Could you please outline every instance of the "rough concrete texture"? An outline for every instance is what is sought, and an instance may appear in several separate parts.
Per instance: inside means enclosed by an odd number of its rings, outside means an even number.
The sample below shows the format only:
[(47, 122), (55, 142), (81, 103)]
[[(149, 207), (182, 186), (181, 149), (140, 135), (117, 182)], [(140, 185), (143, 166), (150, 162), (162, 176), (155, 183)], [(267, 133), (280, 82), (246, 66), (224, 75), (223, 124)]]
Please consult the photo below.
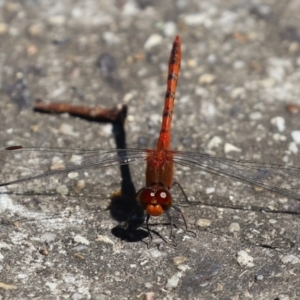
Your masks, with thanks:
[[(83, 105), (111, 107), (121, 103), (129, 106), (125, 127), (127, 147), (151, 148), (158, 134), (166, 82), (167, 64), (171, 45), (175, 34), (181, 35), (183, 56), (175, 108), (172, 144), (174, 149), (206, 153), (227, 158), (255, 160), (281, 164), (289, 163), (298, 166), (300, 85), (300, 1), (253, 0), (249, 1), (188, 0), (84, 1), (0, 1), (0, 64), (1, 68), (0, 131), (0, 148), (17, 145), (91, 149), (116, 147), (114, 137), (119, 132), (111, 124), (91, 122), (66, 115), (50, 115), (34, 112), (32, 108), (37, 98)], [(67, 178), (46, 178), (25, 184), (2, 188), (0, 196), (0, 299), (300, 299), (300, 270), (299, 201), (291, 199), (201, 171), (177, 167), (175, 175), (192, 201), (201, 203), (186, 206), (178, 189), (174, 187), (175, 202), (181, 205), (191, 233), (185, 232), (181, 226), (174, 230), (176, 241), (168, 241), (170, 227), (161, 223), (161, 219), (151, 219), (152, 243), (147, 248), (148, 236), (144, 227), (127, 233), (116, 226), (125, 219), (121, 209), (112, 209), (109, 198), (119, 190), (128, 177), (117, 167), (87, 170), (74, 179), (69, 189), (71, 193), (75, 182), (83, 175), (86, 185), (82, 193), (62, 196), (63, 192), (46, 195)], [(143, 187), (144, 163), (132, 165), (130, 169), (135, 189)], [(0, 183), (14, 177), (16, 164), (0, 162)], [(101, 67), (96, 63), (102, 54)], [(34, 188), (34, 193), (25, 193)]]

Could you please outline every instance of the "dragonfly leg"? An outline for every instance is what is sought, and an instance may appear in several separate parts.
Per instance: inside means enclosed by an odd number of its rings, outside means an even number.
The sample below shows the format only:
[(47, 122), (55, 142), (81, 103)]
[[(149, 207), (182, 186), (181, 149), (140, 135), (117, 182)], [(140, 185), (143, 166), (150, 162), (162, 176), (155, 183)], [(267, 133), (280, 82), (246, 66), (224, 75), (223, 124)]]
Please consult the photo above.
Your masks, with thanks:
[(147, 244), (147, 248), (149, 249), (152, 243), (153, 238), (151, 232), (149, 228), (149, 223), (150, 215), (147, 215), (146, 220), (146, 228), (149, 236), (149, 240)]
[(185, 199), (187, 203), (191, 204), (191, 201), (189, 201), (188, 197), (180, 183), (178, 181), (174, 181), (171, 187), (171, 188), (175, 186), (175, 185), (179, 185), (177, 186), (179, 187), (181, 191), (184, 196)]
[(169, 211), (166, 211), (166, 213), (168, 217), (170, 224), (170, 238), (172, 241), (173, 237), (173, 226), (174, 226), (173, 222), (172, 217)]
[(196, 233), (191, 230), (188, 229), (188, 226), (186, 220), (182, 211), (180, 208), (174, 205), (172, 205), (172, 209), (173, 208), (180, 214), (182, 219), (183, 219), (185, 228), (185, 231), (190, 234), (195, 238), (197, 236)]
[(173, 222), (172, 217), (169, 211), (166, 212), (166, 213), (168, 217), (170, 224), (170, 239), (172, 243), (172, 246), (175, 247), (177, 246), (177, 244), (175, 240), (175, 236), (173, 236), (173, 226), (175, 226), (176, 228), (176, 226)]
[[(184, 215), (179, 207), (178, 207), (174, 205), (172, 205), (172, 209), (173, 208), (179, 213), (181, 217), (184, 222), (185, 229), (186, 231), (188, 230), (187, 223), (185, 219)], [(172, 226), (172, 223), (171, 224)]]

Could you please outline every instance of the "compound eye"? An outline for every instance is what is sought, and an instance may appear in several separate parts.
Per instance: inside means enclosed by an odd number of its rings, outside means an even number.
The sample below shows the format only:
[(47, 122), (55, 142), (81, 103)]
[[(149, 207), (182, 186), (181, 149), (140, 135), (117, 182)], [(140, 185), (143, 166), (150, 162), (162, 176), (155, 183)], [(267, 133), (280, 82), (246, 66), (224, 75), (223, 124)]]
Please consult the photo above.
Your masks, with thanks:
[(171, 204), (172, 200), (172, 197), (169, 192), (165, 189), (158, 189), (155, 194), (155, 198), (159, 204)]
[(146, 188), (144, 189), (140, 192), (139, 197), (138, 195), (139, 201), (140, 201), (146, 204), (150, 204), (152, 200), (155, 196), (155, 192), (150, 188)]

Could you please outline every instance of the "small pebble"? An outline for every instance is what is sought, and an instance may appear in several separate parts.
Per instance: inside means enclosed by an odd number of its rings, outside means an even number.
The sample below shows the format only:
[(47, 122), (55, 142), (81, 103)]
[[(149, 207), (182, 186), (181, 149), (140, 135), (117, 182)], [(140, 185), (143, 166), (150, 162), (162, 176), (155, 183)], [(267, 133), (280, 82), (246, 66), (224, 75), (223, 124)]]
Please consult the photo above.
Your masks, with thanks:
[(44, 26), (41, 24), (33, 24), (28, 28), (28, 32), (31, 37), (41, 37), (43, 35), (44, 31)]
[(221, 143), (222, 143), (222, 139), (218, 136), (215, 136), (208, 142), (207, 147), (209, 149), (218, 148)]
[(161, 35), (157, 34), (152, 34), (147, 40), (144, 45), (144, 49), (147, 50), (149, 50), (154, 47), (160, 44), (161, 44), (163, 39)]
[(29, 45), (26, 49), (26, 50), (28, 56), (32, 56), (36, 55), (39, 51), (39, 49), (34, 45)]
[(235, 61), (233, 65), (233, 68), (237, 70), (239, 69), (243, 69), (245, 67), (245, 63), (243, 61), (237, 60), (239, 61)]
[(224, 147), (224, 151), (225, 153), (234, 152), (239, 152), (243, 151), (239, 148), (229, 143), (225, 143)]
[(12, 246), (4, 242), (0, 242), (0, 249), (11, 249)]
[(83, 14), (83, 10), (82, 9), (78, 7), (74, 7), (71, 11), (71, 16), (75, 19), (77, 19), (82, 18)]
[(282, 294), (280, 294), (274, 299), (279, 300), (290, 300), (290, 297), (288, 295)]
[(17, 37), (20, 33), (20, 30), (17, 28), (13, 27), (9, 27), (9, 35), (13, 37)]
[(71, 297), (72, 300), (81, 300), (85, 298), (85, 296), (79, 293), (74, 293)]
[(73, 256), (82, 260), (86, 259), (85, 258), (82, 254), (78, 253), (74, 253)]
[(80, 243), (85, 245), (89, 245), (90, 243), (90, 241), (89, 241), (84, 237), (80, 235), (77, 235), (73, 238), (76, 243)]
[(207, 73), (202, 75), (201, 75), (198, 81), (201, 84), (206, 84), (208, 85), (214, 82), (216, 77), (212, 74)]
[(164, 24), (163, 29), (164, 36), (169, 37), (174, 37), (176, 35), (177, 29), (176, 24), (174, 22), (170, 21)]
[(255, 275), (255, 280), (258, 281), (262, 281), (264, 278), (264, 276), (262, 275)]
[(263, 88), (268, 89), (272, 88), (276, 83), (276, 81), (272, 78), (268, 78), (261, 80), (259, 83)]
[(102, 34), (102, 37), (104, 41), (107, 45), (113, 45), (118, 44), (120, 43), (120, 39), (114, 32), (106, 31)]
[(79, 136), (79, 133), (78, 132), (74, 132), (73, 126), (72, 126), (68, 124), (64, 123), (60, 126), (59, 130), (61, 133), (67, 135), (77, 137)]
[(71, 172), (69, 173), (68, 174), (68, 178), (73, 179), (78, 177), (79, 176), (78, 172)]
[(208, 14), (202, 13), (194, 13), (196, 14), (191, 14), (183, 15), (182, 18), (183, 22), (188, 26), (196, 26), (203, 25), (208, 28), (209, 28), (213, 25), (213, 21), (211, 19)]
[(193, 59), (188, 59), (187, 62), (187, 66), (190, 68), (195, 68), (197, 65), (197, 60)]
[(4, 290), (11, 290), (19, 288), (15, 285), (12, 285), (4, 283), (5, 282), (0, 282), (0, 288)]
[(288, 147), (289, 151), (293, 153), (293, 154), (297, 154), (298, 152), (298, 148), (296, 143), (294, 142), (290, 142)]
[(277, 222), (277, 220), (273, 219), (269, 219), (269, 223), (272, 224), (276, 224)]
[(39, 253), (44, 256), (48, 256), (49, 252), (45, 249), (44, 250), (43, 248), (39, 250)]
[(272, 136), (275, 141), (286, 141), (287, 138), (285, 138), (287, 137), (278, 133), (274, 133), (273, 136)]
[(242, 87), (238, 87), (234, 89), (233, 89), (230, 94), (230, 96), (234, 99), (239, 99), (237, 98), (244, 99), (246, 95), (246, 92), (244, 88)]
[(202, 101), (201, 106), (201, 114), (207, 118), (213, 118), (216, 114), (216, 109), (215, 105), (207, 101)]
[(209, 93), (207, 89), (199, 86), (195, 88), (195, 94), (198, 96), (205, 98), (209, 95)]
[(83, 180), (78, 180), (77, 184), (76, 182), (76, 187), (75, 187), (77, 191), (80, 191), (84, 189), (85, 187), (85, 181)]
[(277, 128), (279, 132), (283, 132), (285, 129), (285, 120), (284, 118), (280, 116), (277, 116), (271, 119), (271, 124), (277, 127)]
[(255, 8), (256, 9), (259, 16), (260, 17), (266, 18), (267, 17), (272, 13), (272, 10), (270, 6), (262, 4), (258, 4)]
[(43, 242), (50, 243), (54, 241), (55, 241), (55, 240), (57, 236), (56, 234), (48, 232), (49, 233), (44, 233), (40, 238), (41, 241)]
[(98, 235), (96, 241), (99, 241), (114, 245), (114, 243), (111, 239), (106, 236), (102, 235)]
[(75, 155), (75, 154), (71, 156), (70, 162), (71, 162), (76, 165), (81, 165), (83, 158), (83, 157), (79, 155)]
[(207, 227), (211, 226), (211, 222), (212, 223), (210, 219), (199, 219), (198, 221), (197, 219), (196, 226), (200, 227), (204, 228), (202, 227)]
[(281, 259), (282, 263), (286, 264), (289, 263), (294, 264), (298, 264), (300, 261), (299, 257), (296, 256), (291, 254), (290, 254), (283, 256)]
[[(9, 2), (9, 0), (5, 5), (5, 10), (9, 13), (16, 13), (16, 12), (21, 10), (22, 6), (18, 3)], [(3, 3), (5, 3), (4, 1)]]
[(218, 19), (218, 25), (222, 31), (223, 32), (227, 34), (230, 34), (236, 30), (236, 24), (238, 16), (237, 12), (235, 12), (232, 10), (224, 10), (221, 15)]
[(291, 134), (292, 138), (296, 144), (300, 144), (300, 131), (296, 130), (297, 131), (292, 131)]
[(139, 13), (139, 9), (135, 2), (136, 1), (126, 1), (123, 7), (122, 14), (125, 16), (133, 16)]
[(8, 25), (7, 24), (2, 22), (1, 24), (0, 22), (0, 35), (5, 35), (8, 31)]
[(210, 54), (207, 58), (207, 62), (210, 64), (215, 64), (217, 61), (217, 56), (214, 54)]
[(297, 104), (291, 103), (286, 105), (286, 109), (289, 113), (294, 114), (298, 114), (299, 112), (299, 106)]
[(53, 291), (56, 290), (58, 284), (53, 282), (46, 282), (44, 285), (48, 287)]
[(240, 266), (249, 267), (253, 267), (254, 265), (253, 261), (253, 257), (252, 257), (244, 250), (242, 250), (237, 253), (237, 262), (238, 262)]
[(230, 224), (229, 228), (229, 232), (236, 232), (240, 231), (240, 227), (239, 223), (234, 222)]
[(112, 124), (104, 124), (99, 131), (100, 135), (106, 137), (110, 137), (112, 132)]
[(254, 121), (259, 120), (262, 118), (262, 113), (260, 112), (251, 112), (249, 116), (250, 120)]
[(178, 274), (174, 275), (169, 279), (168, 279), (166, 284), (165, 287), (167, 289), (174, 289), (178, 286), (179, 282), (179, 278), (180, 279), (178, 275), (176, 275)]
[(50, 170), (57, 170), (64, 169), (65, 167), (64, 161), (59, 157), (55, 156), (52, 159), (51, 163)]
[(298, 52), (299, 48), (299, 45), (298, 40), (297, 42), (293, 42), (290, 44), (288, 49), (290, 53), (294, 54), (294, 53)]
[(267, 72), (270, 78), (272, 78), (276, 81), (278, 82), (282, 82), (284, 80), (286, 73), (286, 71), (290, 70), (292, 68), (292, 64), (291, 60), (277, 57), (271, 57), (270, 59), (269, 57), (268, 63)]
[(182, 272), (185, 272), (192, 269), (191, 267), (187, 265), (182, 264), (178, 266), (177, 269)]
[[(154, 300), (155, 298), (155, 294), (152, 292), (148, 292), (144, 294), (144, 297), (145, 295), (144, 300)], [(146, 288), (148, 288), (147, 285)]]
[(56, 191), (58, 193), (62, 195), (62, 196), (66, 196), (69, 192), (69, 190), (67, 186), (62, 184), (62, 185), (57, 186)]
[(181, 264), (187, 260), (187, 257), (183, 256), (177, 256), (173, 258), (173, 262), (176, 266), (177, 265)]
[(206, 188), (206, 192), (207, 196), (209, 194), (211, 194), (215, 192), (215, 188), (213, 187), (208, 187), (210, 188)]
[(184, 10), (187, 6), (188, 5), (188, 1), (184, 0), (177, 0), (176, 3), (177, 8), (181, 10)]
[(63, 15), (55, 15), (57, 16), (52, 16), (48, 18), (48, 23), (51, 25), (60, 26), (64, 24), (65, 24), (66, 20), (65, 16)]

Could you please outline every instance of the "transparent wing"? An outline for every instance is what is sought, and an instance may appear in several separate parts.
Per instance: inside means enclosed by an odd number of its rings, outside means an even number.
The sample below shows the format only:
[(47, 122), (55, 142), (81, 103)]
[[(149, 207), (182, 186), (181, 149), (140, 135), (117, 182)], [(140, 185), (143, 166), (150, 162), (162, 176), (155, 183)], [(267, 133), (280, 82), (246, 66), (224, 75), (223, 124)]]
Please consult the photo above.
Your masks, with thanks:
[[(144, 149), (99, 149), (95, 150), (73, 149), (49, 148), (28, 148), (19, 146), (15, 146), (0, 151), (0, 167), (1, 177), (0, 186), (6, 186), (11, 184), (24, 182), (45, 177), (60, 175), (74, 171), (103, 168), (115, 165), (123, 165), (146, 160), (148, 151)], [(175, 151), (172, 151), (174, 162), (181, 165), (218, 175), (225, 176), (249, 184), (261, 187), (282, 195), (299, 200), (300, 200), (300, 168), (287, 165), (266, 163), (252, 161), (234, 160), (224, 158), (214, 157), (207, 154)]]
[(192, 168), (202, 170), (214, 174), (228, 177), (249, 184), (261, 187), (279, 194), (295, 199), (300, 200), (300, 169), (289, 165), (275, 164), (241, 160), (234, 160), (223, 158), (214, 157), (207, 154), (173, 151), (173, 160), (178, 164)]
[(91, 169), (103, 168), (115, 165), (123, 165), (145, 160), (147, 156), (147, 151), (142, 149), (99, 149), (95, 150), (73, 149), (51, 148), (36, 148), (17, 146), (13, 146), (0, 151), (0, 174), (2, 178), (0, 180), (0, 186), (4, 186), (24, 182), (35, 179), (40, 179), (44, 177), (59, 175), (70, 172)]

